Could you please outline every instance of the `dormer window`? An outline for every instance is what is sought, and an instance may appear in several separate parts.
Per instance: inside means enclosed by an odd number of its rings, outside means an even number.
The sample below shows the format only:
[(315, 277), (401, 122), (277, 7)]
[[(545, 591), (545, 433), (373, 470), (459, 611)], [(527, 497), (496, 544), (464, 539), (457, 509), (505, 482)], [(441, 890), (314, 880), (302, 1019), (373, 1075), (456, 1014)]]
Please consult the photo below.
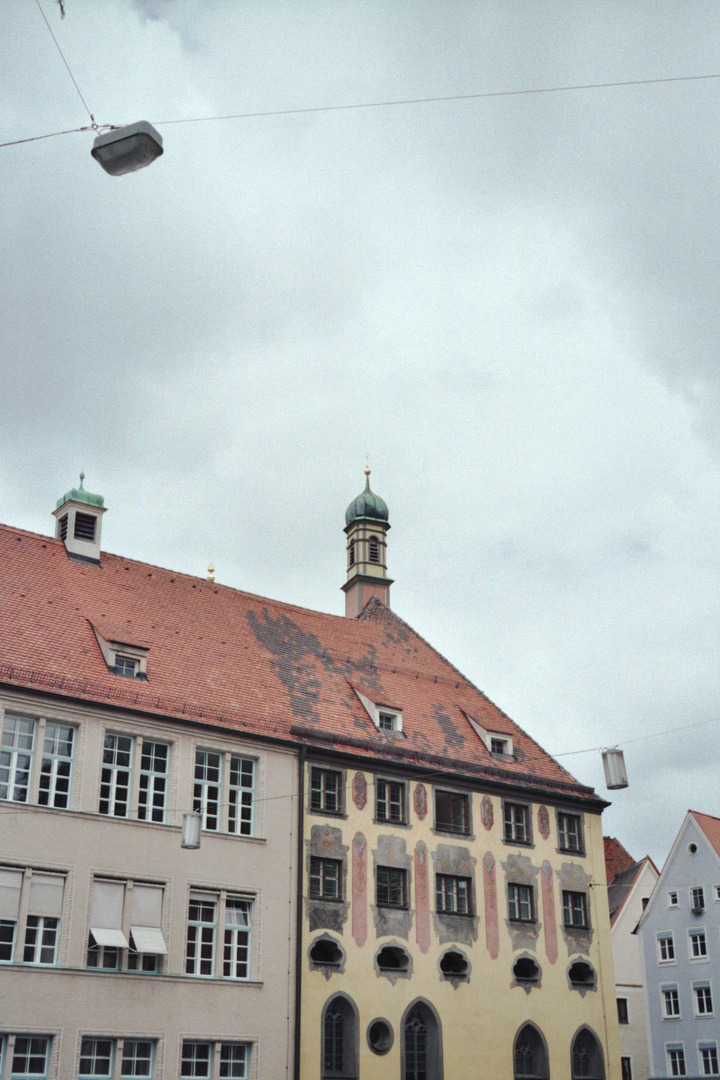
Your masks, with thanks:
[(379, 712), (378, 717), (378, 726), (379, 730), (386, 730), (390, 731), (394, 730), (398, 730), (398, 718), (396, 714), (387, 712)]
[(493, 735), (490, 740), (490, 751), (495, 755), (504, 756), (508, 754), (508, 740)]
[(366, 711), (379, 731), (386, 732), (402, 732), (402, 714), (401, 710), (374, 702), (358, 690), (353, 687)]
[(138, 673), (138, 660), (129, 657), (116, 654), (115, 658), (114, 673), (129, 678), (135, 678)]
[(147, 680), (147, 663), (149, 650), (145, 646), (110, 640), (101, 635), (97, 628), (93, 627), (99, 645), (106, 664), (111, 673), (125, 678)]
[(469, 715), (465, 713), (468, 720), (474, 730), (492, 755), (496, 757), (510, 758), (514, 757), (512, 737), (503, 733), (492, 732), (486, 729)]

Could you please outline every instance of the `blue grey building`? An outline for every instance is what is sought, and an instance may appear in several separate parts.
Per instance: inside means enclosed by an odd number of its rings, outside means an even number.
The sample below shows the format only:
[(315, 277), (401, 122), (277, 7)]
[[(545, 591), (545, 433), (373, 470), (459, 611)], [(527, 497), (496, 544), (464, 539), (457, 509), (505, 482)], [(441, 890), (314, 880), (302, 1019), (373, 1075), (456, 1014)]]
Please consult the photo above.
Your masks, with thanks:
[(685, 1077), (689, 1079), (720, 1076), (720, 819), (690, 810), (682, 826), (638, 926), (644, 957), (650, 1067), (650, 1078)]

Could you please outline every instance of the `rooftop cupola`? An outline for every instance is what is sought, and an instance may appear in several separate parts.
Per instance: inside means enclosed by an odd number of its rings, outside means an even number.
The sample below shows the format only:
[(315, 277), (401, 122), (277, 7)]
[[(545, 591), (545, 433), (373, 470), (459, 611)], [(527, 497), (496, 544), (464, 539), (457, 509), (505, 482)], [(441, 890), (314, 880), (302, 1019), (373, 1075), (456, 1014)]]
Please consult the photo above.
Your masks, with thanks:
[(369, 482), (370, 468), (365, 468), (366, 483), (364, 491), (351, 502), (346, 511), (347, 559), (347, 581), (342, 587), (346, 595), (346, 616), (352, 618), (358, 616), (372, 597), (377, 596), (386, 606), (390, 606), (390, 587), (392, 580), (387, 577), (386, 536), (390, 527), (388, 508), (384, 500), (371, 491)]
[(79, 488), (73, 488), (57, 501), (56, 508), (53, 512), (56, 522), (55, 538), (63, 541), (68, 554), (71, 558), (98, 564), (100, 560), (102, 515), (106, 512), (103, 496), (86, 492), (83, 486), (84, 475), (81, 471)]

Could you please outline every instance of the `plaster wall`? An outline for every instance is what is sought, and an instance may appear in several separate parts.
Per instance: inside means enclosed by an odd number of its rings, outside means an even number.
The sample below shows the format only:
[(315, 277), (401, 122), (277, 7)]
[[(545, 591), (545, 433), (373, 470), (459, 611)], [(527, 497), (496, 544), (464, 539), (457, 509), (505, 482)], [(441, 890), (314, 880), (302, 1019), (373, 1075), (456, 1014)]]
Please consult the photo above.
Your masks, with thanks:
[(626, 998), (628, 1007), (628, 1023), (619, 1025), (621, 1055), (631, 1058), (633, 1080), (648, 1080), (650, 1073), (646, 1016), (644, 960), (639, 936), (634, 932), (643, 912), (643, 899), (650, 898), (659, 874), (647, 860), (639, 873), (627, 898), (616, 919), (611, 932), (615, 969), (617, 998)]
[[(348, 916), (334, 938), (344, 953), (344, 965), (338, 970), (313, 970), (307, 956), (316, 937), (305, 919), (302, 946), (302, 1080), (317, 1080), (321, 1073), (321, 1015), (330, 996), (341, 991), (353, 1000), (358, 1012), (359, 1076), (366, 1080), (401, 1076), (401, 1019), (407, 1007), (419, 997), (431, 1003), (439, 1015), (442, 1033), (445, 1078), (491, 1077), (495, 1080), (513, 1080), (513, 1038), (527, 1020), (537, 1025), (547, 1041), (551, 1077), (570, 1078), (570, 1041), (579, 1027), (589, 1025), (603, 1045), (608, 1080), (620, 1080), (620, 1054), (600, 815), (584, 813), (585, 856), (559, 852), (554, 813), (540, 815), (545, 837), (538, 826), (540, 805), (532, 802), (533, 844), (528, 847), (504, 843), (500, 795), (471, 791), (471, 835), (449, 835), (434, 828), (433, 782), (408, 779), (408, 824), (391, 826), (375, 820), (373, 772), (363, 769), (367, 803), (359, 808), (352, 799), (356, 770), (347, 769), (344, 814), (331, 817), (351, 852), (355, 837), (362, 836), (364, 855), (348, 878), (358, 877), (343, 900), (351, 902)], [(386, 845), (389, 829), (401, 840), (409, 871), (409, 902), (404, 925), (389, 928), (371, 917), (375, 898), (374, 865)], [(462, 927), (452, 939), (448, 934), (449, 920), (435, 912), (435, 874), (440, 866), (471, 878), (474, 916), (453, 916)], [(519, 868), (535, 886), (538, 919), (518, 941), (507, 919), (506, 866), (514, 879)], [(565, 941), (562, 935), (562, 882), (568, 877), (587, 882), (592, 934)], [(409, 977), (391, 978), (377, 971), (378, 950), (388, 943), (407, 949), (412, 962)], [(389, 1052), (379, 1057), (369, 1049), (366, 1030), (376, 1017), (389, 1021), (395, 1037)], [(597, 987), (582, 992), (570, 988), (567, 972), (573, 960), (586, 959), (597, 973)], [(438, 962), (447, 948), (454, 948), (469, 960), (468, 979), (449, 979), (442, 974)], [(542, 970), (540, 984), (529, 988), (513, 978), (512, 967), (518, 956), (533, 956)], [(306, 805), (306, 838), (323, 817)], [(353, 890), (368, 915), (353, 909)], [(545, 903), (552, 905), (548, 921)]]

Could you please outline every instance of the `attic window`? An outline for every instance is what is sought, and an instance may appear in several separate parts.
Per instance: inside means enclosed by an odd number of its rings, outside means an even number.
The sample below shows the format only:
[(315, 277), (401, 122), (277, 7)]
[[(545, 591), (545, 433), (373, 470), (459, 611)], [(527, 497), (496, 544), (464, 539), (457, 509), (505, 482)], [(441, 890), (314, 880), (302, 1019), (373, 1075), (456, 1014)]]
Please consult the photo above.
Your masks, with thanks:
[(482, 726), (479, 722), (472, 718), (469, 714), (465, 713), (467, 719), (490, 753), (498, 757), (513, 757), (513, 744), (512, 737), (502, 733), (492, 732)]
[(377, 726), (379, 730), (392, 731), (397, 731), (401, 730), (401, 718), (399, 713), (393, 713), (385, 711), (378, 711)]
[[(95, 532), (97, 519), (95, 516), (82, 513), (78, 511), (75, 516), (74, 534), (74, 538), (91, 542), (95, 542)], [(67, 524), (64, 529), (67, 531)]]
[(136, 659), (116, 654), (115, 658), (114, 673), (127, 678), (136, 678), (138, 674), (139, 661)]
[(147, 670), (148, 648), (140, 645), (108, 640), (100, 634), (97, 628), (93, 627), (99, 646), (108, 669), (111, 673), (126, 678), (147, 680)]
[(490, 751), (495, 755), (504, 756), (508, 754), (508, 740), (506, 739), (495, 736), (491, 736), (490, 741)]

